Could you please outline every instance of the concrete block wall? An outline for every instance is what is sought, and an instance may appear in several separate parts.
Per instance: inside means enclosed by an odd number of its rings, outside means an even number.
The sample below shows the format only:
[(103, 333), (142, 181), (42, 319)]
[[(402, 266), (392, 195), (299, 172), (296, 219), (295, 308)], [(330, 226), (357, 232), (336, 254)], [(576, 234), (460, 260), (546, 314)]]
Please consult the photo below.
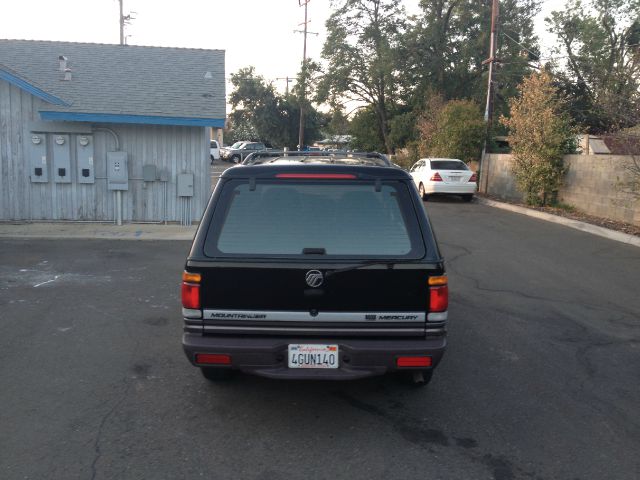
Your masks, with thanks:
[(486, 154), (483, 160), (482, 166), (480, 190), (506, 200), (518, 201), (522, 201), (524, 197), (521, 192), (517, 190), (514, 176), (511, 171), (512, 156), (508, 154)]
[(628, 156), (614, 155), (566, 155), (564, 163), (569, 167), (563, 185), (559, 191), (559, 201), (574, 206), (585, 213), (630, 223), (640, 226), (640, 201), (628, 194), (621, 191), (619, 183), (626, 175), (625, 165), (630, 160)]
[[(559, 202), (574, 206), (579, 211), (596, 216), (629, 223), (640, 226), (640, 201), (629, 194), (622, 192), (618, 183), (626, 175), (625, 164), (630, 161), (630, 157), (617, 155), (566, 155), (565, 160), (568, 170), (558, 194)], [(523, 195), (516, 188), (514, 178), (511, 172), (511, 154), (488, 154), (483, 161), (483, 172), (481, 176), (481, 190), (506, 200), (523, 201)]]

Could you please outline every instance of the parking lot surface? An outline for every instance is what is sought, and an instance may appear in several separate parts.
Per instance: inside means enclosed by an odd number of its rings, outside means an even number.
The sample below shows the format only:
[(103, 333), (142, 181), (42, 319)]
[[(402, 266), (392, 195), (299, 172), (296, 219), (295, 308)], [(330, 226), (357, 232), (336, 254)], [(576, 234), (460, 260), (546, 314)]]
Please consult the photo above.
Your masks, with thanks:
[(182, 330), (178, 286), (189, 241), (0, 240), (0, 479), (171, 479), (175, 478), (322, 479), (636, 479), (640, 477), (640, 388), (640, 249), (490, 207), (445, 199), (426, 202), (447, 263), (451, 289), (449, 348), (429, 387), (417, 390), (386, 377), (348, 383), (273, 381), (245, 375), (217, 386), (206, 382), (184, 357), (179, 343)]

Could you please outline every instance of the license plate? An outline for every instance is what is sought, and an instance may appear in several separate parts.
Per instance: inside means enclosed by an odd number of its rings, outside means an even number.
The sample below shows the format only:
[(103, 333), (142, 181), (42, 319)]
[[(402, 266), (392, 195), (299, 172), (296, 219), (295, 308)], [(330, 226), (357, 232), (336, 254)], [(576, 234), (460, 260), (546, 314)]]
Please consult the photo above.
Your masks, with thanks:
[(450, 176), (449, 179), (449, 181), (454, 183), (462, 181), (461, 180), (461, 176)]
[(339, 350), (337, 345), (298, 344), (290, 344), (288, 347), (288, 368), (328, 369), (338, 369), (338, 354)]

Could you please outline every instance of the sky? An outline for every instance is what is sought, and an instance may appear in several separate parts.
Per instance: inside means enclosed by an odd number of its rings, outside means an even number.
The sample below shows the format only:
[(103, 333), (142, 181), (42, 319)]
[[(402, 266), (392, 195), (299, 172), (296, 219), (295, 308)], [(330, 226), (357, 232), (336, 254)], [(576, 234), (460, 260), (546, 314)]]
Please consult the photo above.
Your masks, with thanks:
[[(302, 60), (303, 48), (303, 35), (294, 31), (303, 29), (304, 9), (295, 0), (124, 0), (124, 13), (136, 12), (132, 24), (126, 28), (127, 42), (134, 45), (219, 49), (226, 50), (226, 76), (252, 64), (260, 75), (273, 82), (280, 91), (284, 91), (287, 77), (295, 77)], [(1, 38), (104, 43), (119, 43), (119, 0), (0, 0), (0, 34)], [(307, 56), (318, 60), (325, 37), (325, 22), (331, 13), (330, 0), (310, 0), (308, 4), (309, 31), (320, 35), (307, 35)], [(553, 10), (562, 8), (565, 0), (546, 0), (536, 22), (537, 33), (543, 40), (543, 46), (550, 48), (552, 41), (545, 33), (543, 18)], [(402, 0), (408, 13), (418, 13), (418, 0)]]

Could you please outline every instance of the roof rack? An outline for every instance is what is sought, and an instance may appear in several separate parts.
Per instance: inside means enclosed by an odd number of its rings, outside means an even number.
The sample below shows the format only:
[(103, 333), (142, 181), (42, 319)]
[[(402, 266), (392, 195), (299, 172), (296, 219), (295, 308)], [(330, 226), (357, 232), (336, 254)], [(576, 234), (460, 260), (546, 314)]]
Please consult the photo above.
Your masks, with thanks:
[(318, 151), (301, 151), (267, 150), (250, 153), (240, 164), (245, 165), (275, 164), (282, 163), (319, 164), (334, 164), (357, 165), (380, 166), (389, 167), (394, 166), (384, 154), (376, 152)]

